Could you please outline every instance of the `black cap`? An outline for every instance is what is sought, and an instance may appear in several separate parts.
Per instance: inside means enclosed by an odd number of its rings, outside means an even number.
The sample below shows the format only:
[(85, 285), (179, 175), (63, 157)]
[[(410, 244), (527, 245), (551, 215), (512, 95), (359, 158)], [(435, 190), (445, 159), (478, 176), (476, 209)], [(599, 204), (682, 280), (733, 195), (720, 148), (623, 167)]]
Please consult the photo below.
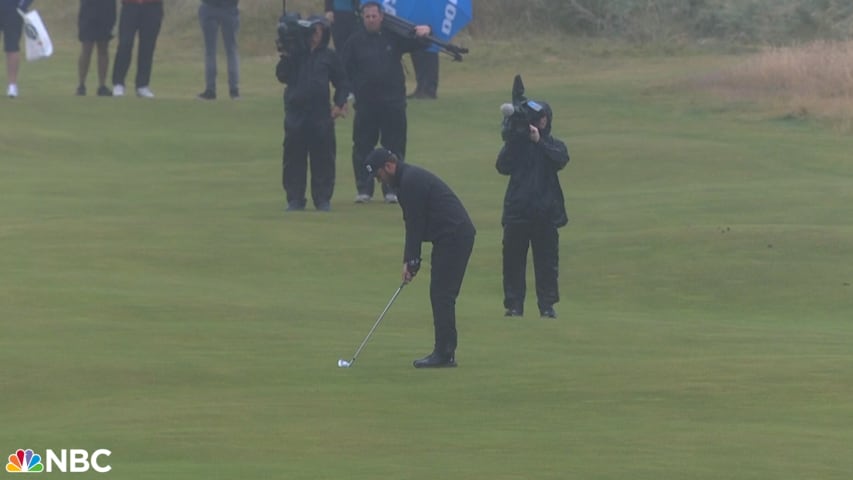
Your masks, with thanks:
[(372, 178), (376, 176), (379, 170), (383, 168), (387, 160), (392, 156), (396, 156), (393, 152), (383, 147), (380, 147), (375, 149), (365, 158), (364, 167), (369, 177)]

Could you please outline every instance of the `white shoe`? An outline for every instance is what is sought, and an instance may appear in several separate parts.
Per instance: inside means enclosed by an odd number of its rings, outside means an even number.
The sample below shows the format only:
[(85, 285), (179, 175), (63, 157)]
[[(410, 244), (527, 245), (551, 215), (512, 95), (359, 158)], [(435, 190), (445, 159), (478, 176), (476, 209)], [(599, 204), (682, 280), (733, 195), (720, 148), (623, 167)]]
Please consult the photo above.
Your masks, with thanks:
[(7, 94), (9, 98), (16, 98), (18, 95), (18, 90), (16, 84), (8, 84)]
[(124, 96), (125, 92), (125, 88), (124, 85), (114, 85), (113, 87), (113, 91), (112, 93), (114, 97), (120, 97)]
[(354, 200), (355, 203), (361, 204), (370, 202), (371, 198), (370, 195), (364, 194), (357, 194)]
[(145, 98), (154, 98), (155, 96), (153, 92), (151, 91), (149, 87), (146, 86), (144, 87), (137, 88), (136, 92), (138, 97)]
[(394, 204), (398, 203), (398, 199), (396, 194), (390, 193), (389, 193), (385, 195), (385, 202), (390, 204)]

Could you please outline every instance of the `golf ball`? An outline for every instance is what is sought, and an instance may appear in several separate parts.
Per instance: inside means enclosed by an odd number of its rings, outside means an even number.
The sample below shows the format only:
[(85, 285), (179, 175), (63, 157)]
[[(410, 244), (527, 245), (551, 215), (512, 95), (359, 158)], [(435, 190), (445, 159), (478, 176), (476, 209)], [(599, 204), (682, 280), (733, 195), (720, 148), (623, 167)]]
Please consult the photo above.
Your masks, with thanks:
[(343, 359), (339, 359), (338, 362), (338, 367), (342, 368), (346, 368), (350, 366), (350, 362), (347, 361)]

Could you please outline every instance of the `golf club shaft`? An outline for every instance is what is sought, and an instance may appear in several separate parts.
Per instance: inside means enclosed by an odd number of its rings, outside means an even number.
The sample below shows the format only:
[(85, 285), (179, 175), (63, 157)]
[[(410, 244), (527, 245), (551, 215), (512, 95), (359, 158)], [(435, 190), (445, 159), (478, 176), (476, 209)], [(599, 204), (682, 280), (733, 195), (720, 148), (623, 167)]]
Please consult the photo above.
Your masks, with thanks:
[(360, 353), (375, 331), (389, 309), (400, 293), (402, 289), (405, 285), (405, 283), (402, 283), (395, 292), (386, 306), (354, 354), (350, 363), (353, 364)]

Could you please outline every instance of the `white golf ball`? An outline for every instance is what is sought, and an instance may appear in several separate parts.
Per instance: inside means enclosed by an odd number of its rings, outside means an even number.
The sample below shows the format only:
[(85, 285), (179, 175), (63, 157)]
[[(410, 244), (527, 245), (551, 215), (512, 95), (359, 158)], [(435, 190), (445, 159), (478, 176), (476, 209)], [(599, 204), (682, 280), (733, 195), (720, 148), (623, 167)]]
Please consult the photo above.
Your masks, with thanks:
[(338, 367), (345, 368), (349, 367), (351, 363), (343, 359), (339, 359), (338, 362)]

